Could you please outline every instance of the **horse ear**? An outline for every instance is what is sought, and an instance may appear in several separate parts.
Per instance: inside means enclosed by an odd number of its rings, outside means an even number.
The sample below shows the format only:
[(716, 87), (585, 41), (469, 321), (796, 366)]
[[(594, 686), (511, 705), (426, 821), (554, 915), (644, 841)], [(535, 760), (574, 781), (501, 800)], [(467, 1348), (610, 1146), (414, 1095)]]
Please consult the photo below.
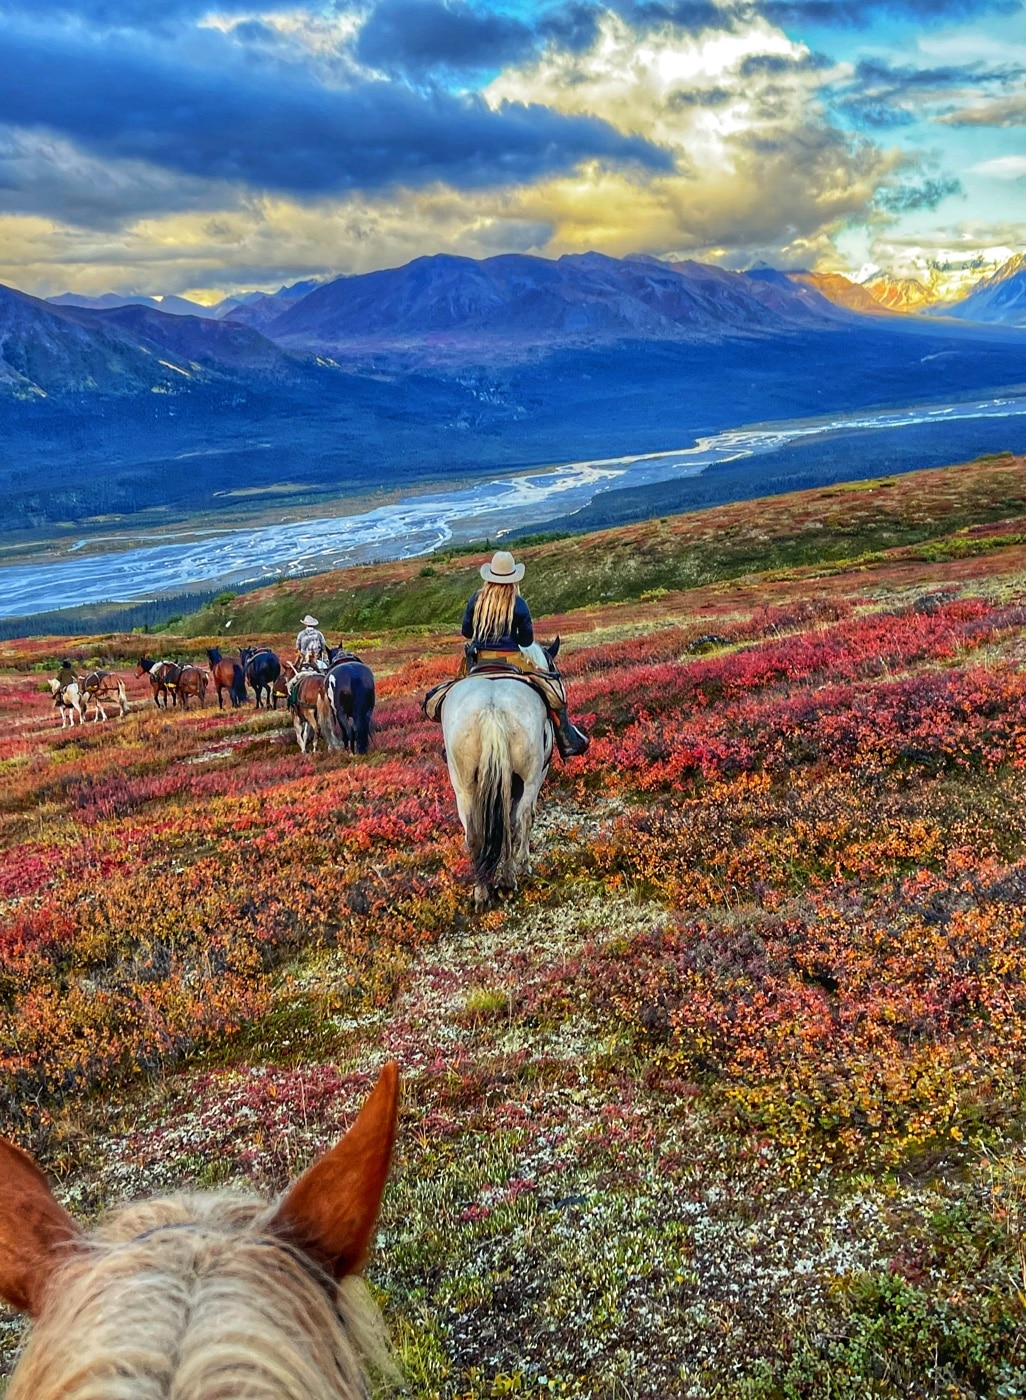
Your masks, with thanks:
[(80, 1232), (76, 1224), (55, 1199), (42, 1173), (29, 1155), (0, 1137), (0, 1296), (13, 1307), (34, 1317), (39, 1315), (48, 1282), (71, 1243), (79, 1238)]
[(287, 1192), (269, 1226), (278, 1235), (301, 1248), (337, 1280), (358, 1271), (366, 1259), (389, 1169), (396, 1130), (398, 1103), (398, 1066), (393, 1061), (385, 1066), (376, 1085), (354, 1123), (340, 1143), (303, 1174)]
[(548, 649), (550, 656), (554, 659), (559, 652), (561, 641), (561, 637), (557, 634), (553, 641)]

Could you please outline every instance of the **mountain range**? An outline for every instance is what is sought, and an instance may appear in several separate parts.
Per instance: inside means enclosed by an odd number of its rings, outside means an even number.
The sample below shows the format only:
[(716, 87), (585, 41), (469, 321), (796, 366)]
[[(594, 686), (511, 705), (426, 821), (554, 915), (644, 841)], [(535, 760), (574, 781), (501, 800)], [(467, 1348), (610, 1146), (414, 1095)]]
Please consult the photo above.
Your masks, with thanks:
[[(783, 300), (761, 308), (739, 307), (738, 277), (768, 280), (775, 270), (762, 265), (743, 275), (689, 261), (661, 260), (641, 255), (620, 260), (589, 252), (553, 260), (510, 254), (480, 261), (444, 255), (417, 259), (403, 267), (353, 276), (309, 278), (268, 293), (253, 291), (206, 306), (174, 294), (158, 296), (109, 294), (93, 297), (68, 292), (48, 299), (51, 305), (102, 311), (140, 304), (164, 314), (235, 320), (302, 346), (366, 343), (381, 336), (396, 344), (424, 334), (499, 337), (510, 320), (551, 339), (610, 330), (626, 333), (631, 322), (638, 333), (675, 336), (709, 310), (722, 327), (763, 323), (766, 310), (790, 320), (797, 308)], [(879, 270), (858, 281), (839, 273), (792, 271), (776, 273), (776, 284), (808, 288), (836, 307), (861, 313), (935, 314), (988, 323), (1018, 324), (1026, 256), (1018, 253), (995, 271), (968, 285), (960, 277), (953, 297), (946, 279), (932, 272), (929, 283)], [(639, 263), (649, 268), (647, 287), (638, 275)], [(667, 272), (676, 272), (686, 285), (666, 279)], [(315, 298), (292, 316), (286, 316), (313, 294)], [(811, 305), (797, 316), (806, 323)]]
[(309, 509), (344, 496), (552, 463), (666, 450), (704, 434), (758, 422), (1000, 392), (1026, 380), (1026, 341), (1013, 318), (1026, 276), (1021, 259), (974, 291), (975, 321), (949, 307), (912, 315), (882, 304), (881, 294), (902, 306), (913, 294), (877, 279), (862, 286), (841, 277), (757, 267), (743, 274), (693, 262), (590, 254), (549, 260), (513, 254), (482, 260), (437, 255), (381, 272), (284, 286), (276, 293), (234, 298), (198, 316), (141, 299), (43, 300), (0, 287), (0, 489), (6, 542), (123, 527), (137, 529), (211, 513), (218, 520), (260, 507)]

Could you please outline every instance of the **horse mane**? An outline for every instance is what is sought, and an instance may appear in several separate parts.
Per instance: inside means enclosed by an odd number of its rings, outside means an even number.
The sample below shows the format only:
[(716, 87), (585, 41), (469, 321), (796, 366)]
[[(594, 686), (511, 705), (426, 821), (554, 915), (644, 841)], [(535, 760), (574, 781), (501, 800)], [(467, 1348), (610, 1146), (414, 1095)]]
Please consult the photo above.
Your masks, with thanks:
[(269, 1231), (275, 1208), (257, 1199), (219, 1194), (163, 1198), (122, 1209), (68, 1257), (51, 1282), (44, 1307), (7, 1394), (10, 1400), (165, 1400), (171, 1392), (185, 1400), (244, 1395), (250, 1400), (344, 1400), (365, 1395), (364, 1367), (395, 1378), (382, 1323), (363, 1282), (354, 1275), (338, 1283)]

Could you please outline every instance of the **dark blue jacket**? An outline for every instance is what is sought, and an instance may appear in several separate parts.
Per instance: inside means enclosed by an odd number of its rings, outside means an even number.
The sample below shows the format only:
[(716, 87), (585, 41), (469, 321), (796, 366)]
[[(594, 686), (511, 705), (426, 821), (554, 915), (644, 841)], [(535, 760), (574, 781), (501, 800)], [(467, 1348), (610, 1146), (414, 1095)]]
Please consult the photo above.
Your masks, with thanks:
[[(533, 624), (529, 608), (523, 597), (518, 595), (515, 601), (511, 633), (501, 638), (480, 639), (482, 645), (500, 650), (514, 650), (520, 647), (530, 646), (534, 640)], [(464, 637), (473, 640), (473, 615), (478, 596), (476, 592), (468, 602), (464, 615), (461, 630)]]

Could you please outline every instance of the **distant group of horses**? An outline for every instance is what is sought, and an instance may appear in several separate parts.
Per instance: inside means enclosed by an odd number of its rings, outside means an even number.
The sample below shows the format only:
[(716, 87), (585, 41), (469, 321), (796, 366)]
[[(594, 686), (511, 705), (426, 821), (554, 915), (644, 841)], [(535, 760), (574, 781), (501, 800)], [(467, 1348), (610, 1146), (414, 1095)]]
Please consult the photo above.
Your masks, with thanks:
[[(454, 684), (440, 709), (447, 765), (474, 872), (473, 898), (476, 909), (485, 910), (496, 898), (515, 891), (529, 863), (530, 844), (537, 799), (552, 758), (553, 734), (544, 698), (516, 675), (470, 675)], [(188, 709), (191, 700), (203, 704), (209, 685), (216, 690), (219, 708), (247, 703), (250, 688), (257, 708), (277, 708), (281, 700), (289, 709), (298, 746), (305, 755), (323, 742), (326, 748), (366, 754), (369, 748), (375, 697), (374, 673), (361, 659), (341, 649), (331, 650), (325, 670), (300, 670), (267, 647), (241, 648), (238, 659), (223, 657), (217, 647), (208, 649), (209, 669), (195, 664), (141, 657), (135, 675), (148, 675), (156, 707)], [(94, 720), (107, 719), (107, 706), (115, 699), (123, 716), (128, 708), (124, 684), (113, 672), (95, 670), (72, 687), (50, 682), (63, 725), (84, 720), (87, 703), (94, 704)], [(527, 651), (538, 670), (553, 673), (559, 638), (546, 649), (537, 644)]]
[(105, 670), (93, 670), (70, 685), (64, 686), (56, 679), (49, 681), (50, 689), (61, 718), (62, 727), (73, 726), (77, 718), (79, 724), (86, 721), (89, 704), (93, 705), (93, 722), (107, 721), (108, 710), (116, 705), (121, 716), (128, 714), (127, 694), (123, 681), (115, 673)]
[[(390, 1365), (380, 1319), (356, 1277), (368, 1252), (393, 1150), (398, 1104), (398, 1067), (388, 1064), (345, 1139), (294, 1183), (277, 1205), (228, 1196), (181, 1196), (129, 1206), (88, 1237), (58, 1203), (32, 1158), (0, 1137), (0, 1298), (35, 1318), (35, 1331), (11, 1379), (7, 1400), (69, 1400), (109, 1393), (113, 1376), (124, 1395), (180, 1393), (202, 1400), (243, 1393), (287, 1400), (354, 1400), (368, 1394), (367, 1362), (387, 1376)], [(552, 757), (553, 731), (546, 700), (528, 678), (500, 670), (457, 679), (439, 703), (446, 759), (474, 871), (474, 903), (483, 910), (497, 895), (514, 890), (527, 864), (536, 803)], [(301, 749), (321, 738), (366, 753), (374, 701), (374, 675), (357, 657), (334, 653), (327, 669), (292, 676), (269, 648), (243, 650), (237, 663), (211, 649), (209, 679), (238, 706), (252, 685), (258, 704), (275, 705), (282, 677)], [(157, 706), (202, 700), (209, 678), (204, 668), (142, 658), (136, 673), (149, 675)], [(558, 638), (550, 647), (525, 649), (536, 669), (554, 675)], [(94, 697), (111, 694), (109, 687), (93, 686)], [(125, 709), (123, 683), (114, 687)]]

